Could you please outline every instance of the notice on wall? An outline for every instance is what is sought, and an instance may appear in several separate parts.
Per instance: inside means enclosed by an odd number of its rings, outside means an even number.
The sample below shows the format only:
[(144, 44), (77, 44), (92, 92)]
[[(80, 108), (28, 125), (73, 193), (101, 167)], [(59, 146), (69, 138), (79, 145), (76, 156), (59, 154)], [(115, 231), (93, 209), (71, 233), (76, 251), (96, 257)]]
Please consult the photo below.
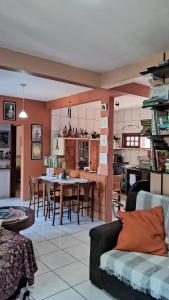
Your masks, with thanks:
[(100, 153), (100, 164), (102, 164), (106, 165), (107, 163), (107, 153)]
[(107, 135), (100, 135), (100, 146), (107, 146), (108, 144), (108, 142)]
[(101, 117), (100, 122), (100, 127), (103, 128), (108, 128), (108, 117)]

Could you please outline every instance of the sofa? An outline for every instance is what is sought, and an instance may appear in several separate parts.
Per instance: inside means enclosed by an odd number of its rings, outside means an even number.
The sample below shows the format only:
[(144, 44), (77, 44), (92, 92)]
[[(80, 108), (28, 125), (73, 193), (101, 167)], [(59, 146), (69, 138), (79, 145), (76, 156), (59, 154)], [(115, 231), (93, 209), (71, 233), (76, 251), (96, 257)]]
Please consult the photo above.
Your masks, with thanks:
[[(103, 289), (112, 295), (113, 299), (124, 300), (138, 300), (169, 299), (169, 257), (162, 257), (155, 255), (147, 254), (143, 254), (135, 252), (120, 251), (112, 249), (117, 245), (118, 236), (122, 228), (122, 223), (118, 219), (114, 221), (91, 229), (90, 232), (90, 281), (99, 288)], [(141, 191), (137, 194), (136, 201), (136, 209), (149, 209), (149, 208), (161, 205), (163, 207), (163, 211), (165, 223), (165, 230), (166, 234), (169, 234), (169, 197), (159, 195), (155, 195), (145, 191)]]

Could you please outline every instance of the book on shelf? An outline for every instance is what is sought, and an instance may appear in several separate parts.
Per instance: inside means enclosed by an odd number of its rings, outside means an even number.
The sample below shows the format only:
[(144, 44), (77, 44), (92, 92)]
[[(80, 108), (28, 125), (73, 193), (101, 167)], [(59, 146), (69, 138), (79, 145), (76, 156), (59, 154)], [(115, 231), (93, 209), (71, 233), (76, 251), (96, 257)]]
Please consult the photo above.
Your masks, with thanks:
[(155, 150), (156, 161), (157, 171), (161, 171), (165, 170), (165, 166), (166, 160), (168, 157), (168, 150)]
[(153, 110), (152, 115), (152, 135), (168, 135), (169, 133), (169, 112), (167, 111), (161, 111)]

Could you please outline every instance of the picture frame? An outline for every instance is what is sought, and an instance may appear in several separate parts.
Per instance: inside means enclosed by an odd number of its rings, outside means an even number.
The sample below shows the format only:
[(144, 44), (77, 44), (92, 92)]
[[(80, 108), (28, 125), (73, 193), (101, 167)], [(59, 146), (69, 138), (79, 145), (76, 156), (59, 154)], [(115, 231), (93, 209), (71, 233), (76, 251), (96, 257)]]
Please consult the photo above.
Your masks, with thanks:
[(31, 124), (31, 138), (32, 142), (42, 142), (42, 125), (40, 124)]
[(3, 119), (6, 120), (15, 121), (16, 119), (16, 102), (7, 101), (3, 101)]
[(31, 160), (42, 160), (42, 143), (38, 142), (32, 142), (31, 149)]
[[(0, 130), (0, 148), (10, 148), (10, 132), (8, 131), (4, 131)], [(3, 158), (5, 157), (1, 157), (1, 159)], [(2, 154), (2, 151), (1, 152)]]

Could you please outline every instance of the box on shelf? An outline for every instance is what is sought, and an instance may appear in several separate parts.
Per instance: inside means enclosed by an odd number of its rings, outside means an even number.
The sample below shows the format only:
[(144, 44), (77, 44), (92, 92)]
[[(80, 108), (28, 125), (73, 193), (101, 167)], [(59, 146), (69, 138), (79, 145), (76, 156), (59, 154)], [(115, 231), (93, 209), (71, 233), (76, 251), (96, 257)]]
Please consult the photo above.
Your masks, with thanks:
[(151, 90), (150, 94), (150, 98), (157, 98), (165, 100), (168, 100), (169, 98), (169, 84), (161, 84), (163, 85), (154, 86)]

